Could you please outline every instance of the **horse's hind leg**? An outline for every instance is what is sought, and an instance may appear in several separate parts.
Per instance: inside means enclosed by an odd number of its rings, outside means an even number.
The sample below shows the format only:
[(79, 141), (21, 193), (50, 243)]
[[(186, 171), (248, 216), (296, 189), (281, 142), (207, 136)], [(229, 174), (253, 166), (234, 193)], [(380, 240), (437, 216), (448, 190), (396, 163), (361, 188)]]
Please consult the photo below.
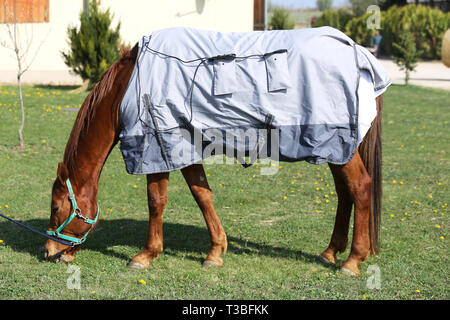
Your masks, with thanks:
[[(342, 267), (342, 271), (349, 274), (355, 275), (359, 274), (358, 264), (366, 259), (370, 253), (369, 226), (370, 211), (371, 183), (371, 179), (366, 170), (358, 152), (356, 152), (352, 160), (344, 165), (330, 165), (333, 172), (334, 176), (338, 177), (338, 181), (342, 180), (354, 205), (354, 226), (352, 243), (349, 257), (344, 263)], [(345, 227), (344, 222), (337, 232), (338, 235), (333, 244), (333, 237), (331, 247), (335, 246), (337, 252), (346, 248), (339, 247), (339, 243), (343, 244)], [(349, 213), (349, 208), (345, 206), (345, 210), (341, 212), (341, 219), (348, 225)], [(348, 206), (348, 195), (346, 200), (340, 200), (345, 202)], [(340, 195), (345, 197), (345, 193), (342, 190)], [(336, 242), (338, 245), (334, 245)]]
[(224, 261), (220, 258), (221, 254), (226, 252), (227, 248), (227, 240), (226, 235), (222, 227), (219, 219), (214, 208), (212, 192), (209, 187), (203, 167), (201, 164), (195, 164), (181, 170), (182, 173), (194, 197), (202, 212), (209, 231), (211, 242), (211, 246), (210, 251), (203, 265), (204, 267), (215, 266), (222, 266)]
[(148, 238), (145, 246), (140, 253), (133, 257), (128, 266), (133, 269), (144, 269), (148, 267), (150, 259), (155, 259), (159, 256), (163, 249), (163, 212), (167, 202), (167, 190), (169, 175), (169, 173), (161, 173), (159, 174), (151, 174), (147, 175), (147, 191), (148, 199), (149, 217)]

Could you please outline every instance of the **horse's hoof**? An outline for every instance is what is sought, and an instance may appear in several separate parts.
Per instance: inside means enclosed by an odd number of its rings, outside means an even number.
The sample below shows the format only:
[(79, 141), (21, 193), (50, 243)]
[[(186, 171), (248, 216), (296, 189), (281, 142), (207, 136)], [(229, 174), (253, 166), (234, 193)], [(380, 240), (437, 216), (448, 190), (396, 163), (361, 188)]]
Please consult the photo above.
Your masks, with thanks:
[(320, 254), (319, 258), (318, 258), (321, 263), (328, 265), (334, 265), (335, 263), (336, 262), (332, 261), (325, 257), (321, 255)]
[(204, 268), (213, 268), (220, 267), (223, 265), (219, 263), (220, 262), (209, 260), (205, 260), (202, 266)]
[(355, 272), (347, 268), (343, 267), (342, 266), (341, 271), (342, 273), (346, 275), (353, 276), (358, 276), (359, 274), (359, 272)]
[(133, 270), (143, 270), (147, 268), (148, 267), (142, 264), (137, 262), (132, 261), (126, 266), (129, 268)]

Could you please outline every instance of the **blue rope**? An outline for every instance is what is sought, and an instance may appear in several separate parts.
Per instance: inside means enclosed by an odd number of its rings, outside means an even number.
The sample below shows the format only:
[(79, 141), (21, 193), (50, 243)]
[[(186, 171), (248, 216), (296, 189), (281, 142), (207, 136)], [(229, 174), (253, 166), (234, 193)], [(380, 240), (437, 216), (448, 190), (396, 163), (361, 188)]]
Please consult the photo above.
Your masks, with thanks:
[(51, 237), (44, 233), (34, 229), (21, 223), (1, 214), (0, 215), (0, 216), (22, 227), (30, 231), (45, 237), (53, 241), (55, 241), (68, 246), (73, 246), (73, 243), (62, 240), (52, 237)]

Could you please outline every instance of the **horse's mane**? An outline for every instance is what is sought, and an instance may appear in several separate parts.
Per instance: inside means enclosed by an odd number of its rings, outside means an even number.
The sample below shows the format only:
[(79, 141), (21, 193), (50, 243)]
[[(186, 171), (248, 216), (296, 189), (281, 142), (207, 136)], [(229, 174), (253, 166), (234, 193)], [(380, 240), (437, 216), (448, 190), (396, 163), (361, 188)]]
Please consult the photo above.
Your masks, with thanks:
[(95, 85), (84, 101), (78, 113), (66, 146), (63, 160), (69, 171), (72, 171), (75, 166), (75, 162), (77, 151), (77, 147), (81, 139), (88, 130), (91, 120), (94, 118), (97, 107), (100, 103), (111, 91), (119, 70), (119, 66), (124, 63), (130, 62), (130, 60), (135, 60), (137, 56), (138, 46), (136, 45), (132, 50), (121, 50), (121, 58), (112, 65), (103, 75), (99, 81)]

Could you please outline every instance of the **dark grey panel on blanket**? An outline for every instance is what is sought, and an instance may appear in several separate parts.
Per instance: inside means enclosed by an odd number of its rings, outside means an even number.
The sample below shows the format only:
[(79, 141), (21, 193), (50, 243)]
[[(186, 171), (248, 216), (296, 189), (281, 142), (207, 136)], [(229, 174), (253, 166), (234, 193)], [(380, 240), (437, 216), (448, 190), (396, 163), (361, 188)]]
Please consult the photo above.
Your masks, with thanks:
[(222, 155), (237, 159), (240, 164), (251, 164), (257, 159), (271, 159), (275, 161), (285, 161), (290, 162), (304, 160), (313, 164), (319, 164), (327, 162), (338, 164), (343, 164), (352, 158), (355, 148), (355, 138), (356, 130), (347, 124), (335, 125), (322, 124), (320, 125), (282, 126), (278, 128), (230, 128), (210, 129), (200, 132), (188, 127), (174, 129), (169, 132), (160, 132), (163, 147), (161, 148), (154, 129), (149, 129), (145, 136), (132, 136), (122, 137), (120, 147), (125, 161), (127, 172), (131, 174), (145, 174), (151, 172), (164, 172), (178, 170), (212, 156)]

